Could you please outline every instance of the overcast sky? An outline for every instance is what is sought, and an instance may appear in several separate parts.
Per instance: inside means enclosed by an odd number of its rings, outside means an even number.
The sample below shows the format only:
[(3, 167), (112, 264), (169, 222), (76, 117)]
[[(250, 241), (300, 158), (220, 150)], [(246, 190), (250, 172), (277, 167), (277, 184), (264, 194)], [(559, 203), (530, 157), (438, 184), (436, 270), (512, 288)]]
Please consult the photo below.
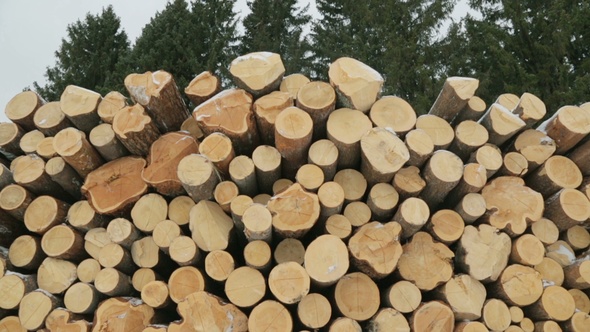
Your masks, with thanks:
[[(83, 20), (87, 13), (97, 14), (101, 12), (102, 8), (112, 4), (116, 14), (120, 17), (122, 25), (133, 43), (140, 34), (142, 29), (156, 12), (164, 9), (168, 0), (35, 0), (0, 0), (0, 72), (2, 76), (0, 80), (0, 121), (7, 121), (4, 111), (6, 105), (12, 97), (22, 91), (24, 87), (31, 86), (36, 81), (43, 85), (45, 79), (43, 75), (47, 66), (53, 66), (55, 62), (54, 52), (59, 48), (61, 41), (66, 35), (67, 26), (79, 19)], [(245, 0), (238, 0), (236, 11), (242, 17), (249, 12)], [(459, 5), (455, 12), (455, 17), (462, 17), (465, 13), (467, 8), (463, 5)], [(304, 0), (312, 2), (315, 6), (314, 0)]]

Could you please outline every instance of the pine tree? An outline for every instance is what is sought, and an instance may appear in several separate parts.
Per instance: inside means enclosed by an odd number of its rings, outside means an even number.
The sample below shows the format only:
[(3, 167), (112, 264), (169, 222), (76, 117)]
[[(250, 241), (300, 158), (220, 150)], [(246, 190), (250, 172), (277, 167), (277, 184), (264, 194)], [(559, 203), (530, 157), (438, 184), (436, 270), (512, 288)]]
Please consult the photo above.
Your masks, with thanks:
[(67, 26), (67, 37), (63, 38), (59, 49), (55, 52), (56, 60), (56, 66), (46, 68), (45, 76), (48, 82), (42, 88), (37, 82), (33, 83), (35, 90), (48, 100), (59, 100), (62, 92), (67, 85), (74, 84), (104, 94), (112, 90), (123, 91), (123, 73), (117, 72), (117, 64), (129, 51), (129, 41), (127, 35), (121, 27), (119, 18), (110, 5), (98, 15), (87, 14), (84, 21), (79, 20)]
[(254, 0), (246, 2), (252, 12), (244, 18), (243, 23), (245, 31), (240, 47), (241, 54), (259, 51), (267, 51), (280, 54), (285, 65), (287, 73), (294, 73), (305, 72), (307, 52), (310, 48), (308, 40), (303, 35), (304, 26), (312, 19), (308, 13), (309, 5), (302, 8), (297, 7), (297, 0)]

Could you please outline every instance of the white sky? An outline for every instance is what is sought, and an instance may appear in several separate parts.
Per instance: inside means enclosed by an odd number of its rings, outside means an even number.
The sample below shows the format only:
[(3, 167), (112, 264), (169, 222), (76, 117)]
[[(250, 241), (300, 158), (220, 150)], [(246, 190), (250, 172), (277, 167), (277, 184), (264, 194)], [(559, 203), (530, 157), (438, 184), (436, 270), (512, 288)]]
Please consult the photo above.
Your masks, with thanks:
[[(102, 8), (112, 4), (115, 12), (120, 18), (123, 26), (132, 44), (140, 34), (142, 29), (156, 12), (164, 9), (168, 0), (13, 0), (0, 0), (0, 72), (2, 76), (0, 80), (0, 121), (7, 121), (4, 109), (9, 100), (27, 86), (32, 87), (32, 83), (36, 81), (41, 85), (45, 83), (44, 73), (47, 66), (53, 66), (55, 62), (54, 52), (59, 48), (62, 38), (66, 37), (66, 29), (68, 25), (79, 19), (83, 21), (87, 13), (97, 14), (101, 12)], [(241, 18), (249, 12), (245, 0), (238, 0), (236, 11)], [(467, 10), (465, 5), (460, 5), (456, 8), (454, 16), (459, 17), (463, 16)], [(311, 2), (315, 4), (314, 0), (303, 0)]]

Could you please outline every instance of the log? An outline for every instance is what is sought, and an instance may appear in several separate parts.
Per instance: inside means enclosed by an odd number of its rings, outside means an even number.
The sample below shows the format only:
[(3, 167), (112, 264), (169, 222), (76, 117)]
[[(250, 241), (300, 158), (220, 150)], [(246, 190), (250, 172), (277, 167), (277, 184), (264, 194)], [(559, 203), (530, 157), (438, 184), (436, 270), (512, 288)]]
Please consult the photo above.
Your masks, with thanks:
[(103, 215), (96, 213), (87, 200), (83, 200), (75, 202), (68, 210), (67, 219), (69, 224), (76, 229), (81, 232), (86, 232), (94, 228), (102, 227), (106, 226), (111, 219)]
[(101, 166), (104, 162), (102, 158), (98, 153), (86, 139), (86, 135), (81, 131), (74, 128), (66, 128), (55, 135), (53, 142), (54, 150), (82, 177), (87, 177), (90, 172)]
[(35, 153), (37, 145), (45, 136), (41, 131), (37, 130), (33, 130), (25, 133), (21, 138), (19, 142), (19, 146), (24, 153), (28, 155)]
[(589, 151), (590, 153), (590, 140), (588, 141), (584, 141), (575, 147), (569, 152), (567, 156), (577, 165), (584, 176), (590, 175), (590, 164), (587, 159), (590, 158)]
[(449, 246), (458, 240), (463, 234), (465, 226), (465, 222), (457, 212), (447, 209), (442, 209), (435, 212), (430, 218), (430, 222), (426, 224), (426, 231), (432, 235), (434, 239)]
[(257, 182), (257, 186), (260, 192), (270, 194), (272, 194), (272, 186), (281, 176), (281, 154), (277, 149), (269, 145), (260, 145), (252, 152), (252, 160), (254, 164)]
[(360, 201), (363, 198), (367, 188), (367, 182), (362, 173), (354, 169), (343, 169), (337, 173), (334, 177), (334, 182), (338, 183), (343, 188), (344, 192), (345, 204), (356, 201)]
[(131, 279), (132, 285), (136, 292), (140, 292), (146, 284), (152, 281), (157, 280), (162, 280), (162, 277), (158, 274), (151, 268), (138, 268), (134, 273)]
[(41, 240), (39, 237), (30, 235), (22, 235), (15, 238), (13, 242), (10, 245), (8, 252), (8, 262), (14, 267), (20, 268), (29, 271), (36, 270), (46, 256), (46, 255), (41, 248)]
[(151, 307), (157, 309), (165, 308), (169, 305), (171, 301), (169, 296), (169, 292), (167, 284), (165, 282), (156, 280), (148, 283), (142, 289), (141, 293), (141, 297), (142, 301)]
[(320, 187), (324, 182), (324, 174), (321, 168), (313, 164), (305, 164), (299, 168), (295, 176), (296, 182), (300, 184), (305, 190), (316, 193)]
[(581, 185), (583, 178), (582, 174), (576, 164), (567, 157), (557, 155), (548, 158), (546, 162), (526, 177), (525, 181), (529, 187), (543, 195), (543, 197), (547, 198), (564, 188), (568, 188), (572, 189), (577, 188)]
[(409, 331), (410, 327), (408, 322), (406, 318), (400, 313), (394, 309), (390, 308), (381, 308), (377, 313), (368, 323), (368, 327), (371, 331), (382, 332), (388, 331), (391, 327), (395, 326), (399, 330), (405, 331)]
[(69, 195), (63, 193), (63, 189), (56, 183), (52, 179), (45, 171), (45, 162), (37, 154), (30, 154), (22, 157), (12, 170), (14, 181), (33, 193), (39, 195), (49, 195), (66, 200), (70, 199)]
[(99, 250), (98, 260), (101, 266), (105, 268), (113, 268), (124, 273), (128, 275), (132, 275), (137, 268), (134, 264), (132, 259), (131, 254), (128, 249), (118, 244), (114, 243), (110, 243), (102, 247), (100, 251)]
[(385, 182), (391, 182), (395, 173), (409, 160), (410, 156), (408, 149), (401, 139), (400, 139), (392, 132), (382, 128), (373, 128), (365, 133), (361, 138), (360, 142), (361, 150), (361, 163), (360, 168), (370, 187), (378, 183)]
[(489, 137), (488, 131), (481, 124), (471, 120), (467, 120), (459, 123), (455, 128), (455, 138), (449, 147), (449, 151), (453, 152), (463, 160), (467, 160), (472, 153), (487, 142)]
[(180, 226), (188, 225), (189, 221), (189, 216), (190, 210), (196, 203), (188, 196), (178, 196), (171, 200), (168, 206), (168, 218), (176, 222)]
[(88, 258), (79, 263), (76, 270), (77, 274), (79, 280), (83, 283), (89, 284), (94, 282), (96, 274), (100, 271), (101, 267), (99, 261), (93, 258)]
[(277, 234), (284, 237), (290, 237), (299, 238), (305, 235), (315, 224), (318, 221), (320, 213), (320, 206), (318, 196), (312, 193), (306, 192), (299, 184), (295, 183), (279, 194), (274, 196), (268, 204), (267, 207), (272, 215), (272, 225)]
[(197, 203), (190, 211), (190, 218), (189, 225), (193, 239), (200, 249), (209, 252), (215, 250), (223, 250), (227, 249), (230, 243), (230, 234), (232, 233), (234, 224), (231, 218), (227, 216), (218, 204), (210, 201), (202, 200)]
[(134, 224), (128, 220), (124, 218), (115, 218), (109, 222), (106, 229), (109, 239), (114, 243), (122, 246), (125, 248), (129, 249), (134, 242), (142, 237), (142, 235)]
[(178, 237), (184, 235), (179, 225), (173, 221), (166, 219), (157, 223), (153, 230), (152, 234), (154, 241), (159, 248), (163, 251), (171, 256), (173, 254), (168, 250), (173, 240)]
[(380, 303), (379, 289), (373, 280), (365, 274), (358, 272), (354, 272), (343, 276), (337, 283), (334, 290), (334, 301), (337, 308), (344, 316), (360, 321), (364, 321), (369, 319), (378, 311)]
[(338, 150), (338, 156), (337, 165), (338, 169), (355, 168), (359, 165), (361, 158), (361, 148), (360, 143), (361, 139), (366, 132), (372, 128), (372, 122), (368, 117), (359, 110), (346, 108), (342, 108), (336, 110), (329, 115), (327, 123), (327, 138), (332, 141)]
[(273, 194), (276, 195), (280, 193), (289, 187), (293, 184), (293, 181), (289, 179), (283, 178), (282, 178), (274, 182), (273, 185)]
[(290, 312), (283, 305), (276, 301), (272, 300), (266, 300), (255, 307), (250, 314), (248, 321), (248, 331), (254, 332), (273, 331), (282, 332), (293, 331), (293, 321)]
[[(535, 331), (544, 332), (559, 332), (563, 331), (557, 322), (553, 321), (540, 321), (534, 323), (534, 329)], [(574, 331), (576, 329), (572, 328), (573, 332)], [(574, 314), (575, 318), (576, 314)], [(564, 324), (568, 324), (567, 322)], [(584, 325), (579, 325), (582, 326)]]
[(31, 202), (26, 211), (24, 217), (24, 223), (29, 231), (39, 234), (44, 234), (53, 227), (57, 225), (65, 222), (68, 209), (70, 208), (70, 205), (64, 202), (50, 196), (40, 196)]
[(104, 268), (98, 272), (95, 278), (94, 285), (99, 292), (107, 296), (112, 297), (122, 296), (130, 294), (132, 287), (130, 277), (124, 274), (120, 271), (113, 268)]
[(530, 305), (526, 310), (527, 316), (537, 320), (552, 320), (561, 322), (570, 319), (573, 315), (575, 311), (575, 303), (572, 296), (568, 292), (566, 289), (559, 286), (549, 286), (544, 289), (542, 294), (538, 300)]
[(235, 198), (234, 198), (230, 204), (230, 207), (232, 220), (236, 227), (237, 233), (243, 234), (244, 230), (244, 226), (242, 218), (244, 212), (249, 206), (253, 204), (253, 200), (249, 196), (243, 195), (239, 195)]
[(185, 331), (188, 329), (194, 329), (194, 331), (229, 331), (244, 332), (248, 330), (248, 317), (234, 305), (226, 303), (221, 299), (209, 293), (203, 291), (199, 291), (188, 295), (185, 300), (179, 303), (177, 310), (183, 319), (180, 323), (172, 322), (167, 330), (170, 332), (176, 332)]
[(524, 156), (527, 159), (529, 172), (532, 172), (545, 162), (548, 158), (552, 156), (556, 150), (556, 145), (554, 140), (542, 131), (535, 129), (527, 129), (516, 136), (513, 144), (511, 144), (508, 150), (518, 152)]
[(276, 245), (273, 255), (274, 259), (277, 264), (288, 262), (295, 262), (301, 265), (304, 263), (305, 248), (302, 242), (296, 239), (290, 238), (284, 239)]
[(113, 119), (112, 128), (117, 138), (128, 151), (133, 155), (144, 156), (148, 155), (150, 146), (160, 137), (160, 132), (154, 121), (145, 111), (141, 105), (136, 104), (124, 108), (117, 113)]
[(52, 137), (46, 137), (39, 141), (36, 147), (35, 153), (45, 160), (47, 161), (54, 157), (59, 156), (58, 155), (53, 146), (53, 142), (54, 138)]
[(292, 96), (287, 92), (274, 91), (269, 94), (261, 97), (254, 102), (253, 107), (257, 125), (262, 143), (266, 145), (274, 145), (275, 139), (275, 124), (277, 115), (286, 108), (294, 106), (294, 102), (295, 96)]
[(165, 271), (170, 268), (171, 262), (168, 256), (161, 252), (151, 236), (146, 236), (134, 242), (131, 247), (131, 253), (134, 263), (139, 267), (158, 269), (164, 269), (160, 271)]
[(564, 231), (574, 226), (585, 223), (590, 216), (590, 202), (585, 194), (575, 189), (563, 189), (547, 199), (545, 202), (545, 206), (544, 217), (550, 219), (560, 231)]
[(168, 208), (165, 198), (158, 194), (154, 193), (150, 193), (143, 196), (136, 202), (131, 210), (131, 218), (134, 225), (141, 231), (147, 234), (151, 234), (158, 223), (166, 219)]
[(415, 284), (409, 281), (401, 280), (395, 283), (385, 290), (383, 296), (383, 301), (386, 305), (391, 307), (401, 313), (411, 313), (417, 309), (422, 301), (422, 294), (419, 288), (417, 288)]
[(83, 251), (84, 239), (82, 235), (70, 226), (66, 225), (56, 225), (43, 234), (41, 241), (42, 250), (50, 257), (58, 258), (78, 262), (87, 257), (87, 253)]
[(332, 313), (331, 305), (327, 298), (318, 293), (311, 293), (304, 296), (298, 304), (297, 307), (297, 316), (300, 322), (306, 327), (312, 329), (320, 329), (327, 325), (330, 320)]
[(554, 243), (558, 240), (559, 236), (559, 230), (555, 224), (550, 220), (546, 218), (542, 218), (530, 226), (530, 230), (531, 234), (535, 235), (544, 245), (550, 245)]
[(297, 94), (296, 101), (296, 106), (308, 113), (311, 117), (314, 123), (313, 134), (313, 140), (315, 141), (326, 137), (326, 125), (328, 117), (335, 109), (336, 101), (336, 93), (333, 87), (328, 83), (320, 81), (312, 81), (300, 87)]
[(90, 131), (89, 138), (90, 142), (104, 159), (104, 160), (109, 161), (128, 155), (129, 153), (123, 144), (117, 138), (111, 124), (104, 123), (95, 127)]
[(295, 174), (298, 168), (306, 163), (309, 148), (311, 144), (312, 136), (313, 122), (309, 114), (298, 108), (294, 107), (288, 107), (277, 115), (275, 123), (275, 146), (282, 156), (281, 168), (282, 166), (282, 176), (290, 179), (294, 179)]
[(467, 163), (476, 163), (481, 165), (485, 167), (486, 169), (487, 178), (490, 179), (501, 167), (503, 163), (503, 156), (500, 149), (496, 146), (492, 144), (486, 144), (481, 147), (471, 154), (470, 158), (468, 159)]
[(352, 232), (352, 225), (349, 219), (343, 215), (339, 214), (332, 214), (326, 219), (324, 229), (325, 227), (325, 234), (330, 234), (336, 236), (344, 241), (345, 241), (351, 236)]
[(420, 174), (420, 169), (415, 166), (409, 166), (399, 170), (394, 176), (392, 183), (393, 186), (400, 196), (400, 202), (410, 197), (415, 197), (419, 195), (421, 191), (426, 187), (426, 183)]
[(37, 330), (43, 328), (45, 325), (45, 319), (53, 310), (62, 305), (62, 300), (59, 298), (40, 289), (26, 294), (22, 299), (18, 311), (18, 317), (22, 325), (22, 327), (28, 330)]
[(489, 134), (489, 143), (499, 146), (501, 146), (517, 133), (526, 128), (526, 123), (516, 115), (509, 109), (497, 103), (493, 103), (484, 116), (478, 121), (482, 126), (486, 128)]
[(48, 160), (45, 165), (45, 171), (55, 183), (56, 183), (72, 197), (75, 199), (82, 199), (81, 189), (83, 182), (83, 180), (74, 168), (73, 168), (59, 155)]
[(285, 73), (285, 68), (279, 54), (268, 52), (254, 52), (245, 55), (239, 56), (231, 62), (229, 69), (230, 74), (235, 84), (239, 87), (247, 91), (256, 98), (260, 97), (278, 89)]
[(569, 266), (575, 262), (576, 258), (574, 251), (565, 241), (559, 240), (554, 243), (550, 245), (546, 246), (546, 257), (552, 258), (557, 262), (563, 267)]
[(481, 194), (473, 193), (469, 193), (462, 198), (460, 202), (456, 205), (454, 209), (461, 217), (466, 224), (471, 224), (482, 216), (486, 211), (486, 207), (485, 200)]
[[(590, 315), (584, 313), (578, 312), (576, 312), (569, 321), (567, 321), (564, 323), (566, 331), (571, 331), (580, 332), (584, 331), (585, 327), (590, 323)], [(554, 322), (557, 327), (559, 328), (558, 324)], [(555, 331), (559, 331), (560, 329), (555, 329)], [(552, 327), (555, 328), (553, 324), (551, 324)], [(551, 321), (546, 321), (549, 322), (553, 322)]]
[(362, 332), (362, 329), (360, 325), (356, 320), (346, 317), (339, 317), (335, 319), (334, 319), (330, 325), (329, 328), (329, 332)]
[(229, 165), (235, 156), (235, 152), (231, 141), (229, 137), (222, 133), (212, 133), (203, 139), (203, 140), (199, 146), (199, 153), (209, 159), (215, 166), (221, 175), (225, 178), (229, 178)]
[(525, 128), (531, 128), (546, 115), (546, 108), (544, 102), (538, 97), (530, 93), (526, 92), (521, 95), (518, 103), (512, 112), (520, 117), (525, 123)]
[(510, 326), (511, 320), (510, 311), (507, 305), (502, 301), (498, 299), (490, 299), (485, 302), (482, 312), (482, 319), (488, 329), (494, 331), (501, 331), (506, 330)]
[(20, 140), (25, 133), (26, 132), (15, 123), (2, 122), (0, 125), (0, 154), (4, 155), (7, 159), (12, 160), (18, 156), (24, 153), (21, 149), (19, 145)]
[(443, 87), (436, 100), (430, 109), (429, 114), (438, 116), (448, 121), (450, 121), (466, 106), (470, 98), (474, 96), (475, 92), (479, 86), (479, 80), (467, 77), (450, 77), (445, 80)]
[(495, 174), (498, 176), (511, 176), (524, 177), (528, 172), (528, 160), (521, 154), (517, 152), (509, 152), (504, 155), (503, 160), (503, 164), (500, 170)]
[[(247, 266), (242, 266), (232, 271), (229, 275), (226, 281), (224, 291), (230, 302), (241, 308), (249, 308), (255, 306), (264, 297), (266, 290), (266, 281), (262, 273), (255, 269)], [(253, 319), (251, 315), (249, 319)], [(256, 308), (260, 306), (261, 305), (257, 305)]]
[(48, 315), (45, 321), (46, 329), (50, 332), (64, 331), (81, 332), (89, 332), (92, 326), (92, 323), (87, 321), (82, 317), (78, 316), (67, 310), (62, 308), (56, 308)]
[(200, 140), (202, 139), (204, 135), (197, 122), (196, 119), (191, 116), (191, 117), (187, 118), (182, 124), (180, 130), (186, 132), (192, 137), (196, 140)]
[(130, 331), (142, 329), (152, 323), (155, 315), (155, 310), (136, 298), (118, 298), (111, 298), (106, 300), (101, 303), (95, 313), (93, 328), (96, 331), (106, 330), (119, 331)]
[(134, 203), (147, 191), (148, 187), (141, 177), (141, 172), (146, 164), (145, 160), (138, 157), (129, 156), (114, 160), (106, 164), (92, 172), (87, 176), (81, 190), (94, 210), (100, 214), (115, 215), (129, 211)]
[(359, 227), (364, 225), (368, 223), (371, 219), (371, 211), (367, 204), (359, 201), (349, 203), (344, 209), (343, 214), (350, 222), (353, 227)]
[(484, 100), (477, 96), (474, 96), (469, 99), (464, 107), (455, 117), (452, 122), (453, 125), (457, 125), (463, 121), (471, 120), (473, 121), (477, 121), (484, 115), (487, 110), (486, 104)]
[(238, 186), (240, 194), (243, 194), (252, 197), (256, 196), (258, 193), (258, 188), (256, 175), (254, 162), (248, 156), (242, 155), (238, 156), (231, 161), (229, 167), (229, 173), (230, 177), (234, 183)]
[(221, 181), (215, 167), (211, 161), (201, 154), (190, 154), (183, 158), (178, 165), (177, 171), (178, 177), (184, 188), (189, 195), (195, 202), (199, 202), (201, 200), (212, 200), (215, 187)]
[(304, 266), (314, 285), (321, 287), (326, 287), (334, 284), (343, 277), (348, 270), (349, 265), (348, 250), (346, 244), (339, 238), (333, 235), (326, 234), (318, 237), (310, 242), (306, 249), (304, 259)]
[(101, 120), (105, 123), (112, 124), (114, 117), (118, 111), (122, 109), (127, 106), (127, 98), (119, 92), (115, 91), (111, 91), (104, 96), (102, 100), (99, 104), (97, 108), (97, 113)]
[(12, 172), (9, 168), (2, 164), (0, 164), (0, 187), (3, 188), (9, 185), (14, 183), (13, 173)]
[(399, 240), (402, 230), (402, 226), (396, 222), (389, 222), (384, 224), (377, 222), (370, 222), (360, 227), (350, 239), (348, 242), (348, 248), (353, 262), (358, 269), (373, 279), (380, 279), (384, 278), (390, 274), (396, 269), (399, 259), (402, 254), (402, 246)]
[(283, 79), (278, 89), (282, 92), (287, 92), (291, 98), (295, 99), (297, 98), (297, 94), (300, 88), (311, 81), (309, 78), (302, 74), (297, 73), (295, 74), (291, 74), (283, 77)]
[(460, 181), (462, 177), (464, 165), (460, 158), (451, 152), (445, 150), (441, 150), (435, 152), (425, 165), (422, 172), (426, 185), (420, 193), (420, 197), (432, 208), (434, 208), (444, 201), (446, 197), (451, 191)]
[(325, 181), (330, 181), (333, 179), (337, 169), (338, 151), (335, 144), (331, 141), (327, 139), (322, 139), (316, 141), (312, 143), (309, 149), (308, 156), (308, 163), (313, 164), (321, 168), (323, 172)]
[(454, 330), (454, 326), (455, 320), (453, 312), (449, 307), (449, 306), (439, 301), (424, 302), (416, 311), (415, 310), (409, 320), (412, 331), (420, 332), (433, 331), (447, 331), (449, 332)]
[(405, 143), (408, 149), (409, 153), (409, 160), (405, 164), (409, 166), (421, 167), (430, 157), (434, 151), (434, 144), (431, 137), (422, 129), (416, 129), (409, 131), (405, 137)]
[(18, 309), (20, 302), (25, 295), (37, 289), (36, 275), (24, 275), (10, 272), (0, 278), (0, 309), (11, 310)]
[(211, 72), (209, 71), (203, 71), (192, 79), (188, 86), (184, 90), (185, 95), (189, 98), (195, 107), (201, 104), (215, 95), (221, 91), (221, 79)]
[(524, 185), (524, 180), (518, 177), (499, 177), (489, 182), (483, 189), (481, 193), (485, 200), (487, 212), (482, 218), (483, 221), (506, 232), (512, 236), (523, 234), (529, 224), (533, 223), (542, 217), (544, 205), (543, 198), (541, 194)]
[(444, 284), (436, 288), (434, 292), (436, 297), (441, 299), (451, 307), (456, 320), (466, 321), (467, 320), (477, 320), (481, 317), (481, 313), (485, 302), (487, 293), (484, 285), (476, 279), (466, 274), (459, 274), (454, 276)]
[(374, 125), (381, 128), (390, 129), (400, 137), (404, 137), (407, 133), (413, 129), (416, 123), (416, 113), (410, 104), (402, 98), (395, 96), (384, 96), (373, 104), (369, 112), (369, 116)]
[(1, 319), (0, 320), (0, 331), (13, 332), (25, 332), (28, 330), (22, 326), (18, 316), (6, 316)]
[[(186, 106), (172, 75), (165, 71), (159, 70), (155, 72), (146, 72), (142, 74), (129, 74), (124, 81), (125, 86), (131, 97), (139, 104), (144, 107), (146, 111), (153, 120), (158, 129), (162, 132), (175, 131), (179, 130), (182, 122), (191, 115)], [(114, 117), (116, 118), (120, 112)]]
[(434, 151), (439, 150), (444, 150), (448, 148), (452, 142), (455, 136), (454, 130), (447, 121), (439, 117), (434, 115), (426, 114), (418, 117), (416, 123), (416, 128), (424, 131), (431, 139), (433, 143), (434, 147)]
[(24, 216), (28, 207), (31, 203), (36, 197), (36, 196), (22, 186), (15, 184), (9, 184), (0, 191), (0, 208), (8, 214), (15, 219), (19, 221), (24, 221)]
[(574, 106), (564, 106), (559, 109), (548, 119), (539, 125), (536, 129), (545, 133), (555, 141), (557, 147), (555, 153), (560, 155), (564, 154), (582, 140), (590, 131), (590, 113), (581, 108)]
[(466, 195), (470, 193), (479, 193), (486, 184), (487, 180), (486, 170), (484, 166), (476, 163), (469, 163), (464, 165), (462, 177), (457, 184), (448, 194), (444, 200), (447, 206), (455, 206)]
[(205, 258), (205, 272), (209, 277), (215, 281), (220, 282), (225, 282), (229, 276), (231, 272), (235, 269), (236, 265), (235, 261), (232, 255), (226, 251), (220, 250), (215, 250), (207, 254)]
[(517, 306), (512, 306), (508, 308), (510, 309), (509, 310), (511, 318), (511, 322), (516, 324), (517, 323), (521, 323), (525, 317), (524, 318), (524, 313), (523, 309)]
[(295, 262), (284, 262), (286, 263), (281, 263), (272, 268), (268, 277), (268, 285), (271, 292), (276, 299), (282, 303), (287, 305), (299, 303), (309, 292), (310, 288), (310, 278), (305, 269), (299, 264)]
[(88, 231), (85, 235), (84, 240), (85, 240), (84, 247), (85, 251), (93, 258), (98, 260), (99, 256), (100, 249), (106, 245), (113, 242), (110, 239), (106, 229), (99, 227), (100, 228), (95, 228)]
[(54, 136), (61, 130), (74, 126), (67, 116), (62, 110), (61, 105), (59, 101), (53, 101), (45, 104), (38, 109), (34, 115), (33, 119), (35, 127), (48, 137)]
[(571, 227), (561, 234), (561, 239), (567, 242), (574, 250), (578, 251), (586, 249), (590, 246), (590, 234), (586, 228), (577, 224), (576, 226)]
[(384, 79), (377, 71), (365, 64), (357, 60), (347, 57), (340, 57), (330, 64), (328, 72), (330, 83), (334, 88), (338, 97), (338, 102), (347, 108), (356, 109), (364, 113), (368, 112), (375, 101), (379, 99)]
[(564, 285), (569, 289), (586, 289), (590, 288), (590, 258), (585, 257), (575, 261), (573, 264), (566, 266), (563, 270), (565, 279), (564, 280)]
[(92, 130), (92, 128), (99, 124), (100, 119), (97, 112), (97, 108), (102, 99), (101, 95), (93, 91), (74, 85), (68, 85), (60, 96), (60, 105), (61, 109), (75, 127), (87, 134)]
[(219, 182), (215, 188), (213, 195), (214, 199), (227, 214), (231, 213), (230, 205), (233, 199), (239, 195), (239, 190), (237, 186), (234, 182), (230, 181), (223, 181)]
[(459, 269), (482, 283), (489, 283), (497, 280), (500, 276), (502, 272), (507, 266), (511, 249), (511, 240), (509, 236), (502, 232), (498, 232), (495, 227), (486, 224), (482, 224), (477, 227), (471, 226), (466, 226), (464, 232), (457, 245), (455, 261)]
[(27, 131), (35, 130), (35, 125), (33, 119), (39, 108), (45, 104), (45, 100), (38, 94), (35, 91), (29, 90), (18, 93), (10, 99), (5, 108), (5, 116), (11, 121), (17, 124)]
[(397, 205), (399, 201), (399, 195), (393, 186), (388, 183), (378, 183), (370, 189), (367, 199), (367, 205), (371, 211), (371, 220), (384, 222), (392, 220)]
[(563, 283), (565, 278), (563, 269), (559, 263), (553, 259), (548, 257), (543, 257), (542, 262), (534, 266), (534, 268), (541, 276), (542, 281), (543, 279), (544, 286), (552, 284), (553, 285), (561, 286)]
[(496, 281), (489, 286), (488, 291), (493, 294), (498, 298), (503, 300), (510, 305), (524, 306), (531, 305), (540, 298), (543, 292), (543, 284), (540, 275), (531, 267), (518, 264), (513, 264), (507, 266)]
[(196, 120), (203, 133), (207, 136), (215, 132), (220, 132), (224, 134), (234, 142), (240, 142), (239, 145), (234, 146), (237, 155), (245, 154), (250, 155), (254, 148), (259, 145), (259, 140), (254, 113), (251, 108), (253, 100), (250, 94), (243, 90), (239, 89), (229, 89), (219, 93), (212, 98), (195, 108), (192, 115)]
[(248, 241), (261, 240), (270, 243), (272, 240), (272, 229), (273, 217), (269, 209), (265, 205), (254, 203), (245, 210), (242, 216), (242, 221), (244, 225), (244, 233)]
[(201, 254), (195, 242), (189, 236), (180, 235), (171, 240), (168, 249), (170, 258), (174, 261), (180, 266), (191, 266), (199, 263), (201, 258)]
[(96, 289), (93, 285), (81, 282), (79, 282), (69, 287), (64, 296), (64, 304), (69, 311), (79, 314), (91, 314), (96, 310), (103, 297)]
[(52, 294), (61, 294), (77, 281), (77, 276), (76, 271), (77, 269), (74, 263), (65, 260), (47, 257), (49, 258), (44, 259), (37, 272), (37, 281), (39, 288), (40, 288)]
[(512, 250), (510, 256), (511, 263), (515, 263), (528, 266), (535, 266), (542, 263), (545, 253), (545, 249), (542, 242), (532, 234), (523, 234), (515, 239), (512, 244)]

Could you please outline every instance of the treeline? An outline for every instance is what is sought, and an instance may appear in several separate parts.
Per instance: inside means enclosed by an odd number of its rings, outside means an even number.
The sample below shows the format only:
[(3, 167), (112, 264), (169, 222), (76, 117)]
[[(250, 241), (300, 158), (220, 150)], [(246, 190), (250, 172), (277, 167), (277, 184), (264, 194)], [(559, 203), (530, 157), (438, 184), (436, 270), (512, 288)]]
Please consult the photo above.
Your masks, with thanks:
[(408, 101), (419, 114), (427, 112), (447, 76), (468, 76), (480, 79), (479, 96), (491, 104), (499, 94), (531, 92), (545, 101), (549, 115), (565, 104), (578, 104), (590, 100), (590, 2), (566, 0), (469, 0), (470, 6), (478, 15), (465, 17), (451, 24), (448, 33), (440, 30), (451, 17), (456, 0), (315, 0), (321, 18), (312, 20), (308, 7), (303, 7), (294, 0), (248, 0), (251, 11), (243, 20), (244, 32), (238, 33), (238, 18), (233, 10), (236, 0), (173, 0), (144, 27), (140, 37), (132, 44), (120, 24), (120, 20), (111, 7), (68, 26), (67, 35), (56, 54), (56, 66), (46, 68), (47, 84), (43, 87), (34, 82), (34, 88), (48, 100), (58, 100), (63, 89), (69, 84), (74, 84), (105, 94), (111, 90), (124, 91), (123, 80), (128, 73), (163, 69), (172, 73), (182, 89), (195, 75), (207, 69), (227, 80), (228, 65), (236, 56), (255, 51), (268, 51), (281, 54), (288, 74), (301, 72), (313, 79), (326, 80), (328, 64), (341, 56), (350, 56), (370, 65), (386, 78), (383, 94), (400, 96)]

